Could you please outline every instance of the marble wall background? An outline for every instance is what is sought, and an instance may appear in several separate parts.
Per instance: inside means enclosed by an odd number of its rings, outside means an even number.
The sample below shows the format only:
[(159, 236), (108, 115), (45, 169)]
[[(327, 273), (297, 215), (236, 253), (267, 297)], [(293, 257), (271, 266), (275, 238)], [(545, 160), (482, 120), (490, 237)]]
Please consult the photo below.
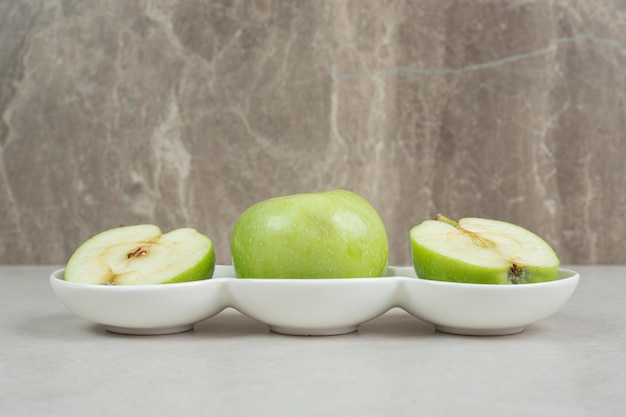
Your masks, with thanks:
[(77, 245), (91, 235), (113, 226), (150, 222), (165, 230), (190, 225), (213, 237), (219, 263), (230, 263), (229, 234), (236, 218), (249, 204), (273, 196), (335, 188), (348, 188), (366, 197), (379, 211), (389, 231), (392, 264), (409, 264), (408, 229), (441, 211), (450, 217), (485, 216), (518, 223), (544, 236), (556, 249), (563, 263), (626, 263), (626, 200), (626, 1), (554, 0), (483, 0), (169, 1), (2, 0), (0, 8), (0, 263), (64, 263)]

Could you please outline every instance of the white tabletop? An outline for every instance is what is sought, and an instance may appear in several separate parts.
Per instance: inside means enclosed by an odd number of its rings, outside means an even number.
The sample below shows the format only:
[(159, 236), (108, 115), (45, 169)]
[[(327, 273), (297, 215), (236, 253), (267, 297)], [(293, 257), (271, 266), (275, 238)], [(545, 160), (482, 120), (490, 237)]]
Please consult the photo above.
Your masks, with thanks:
[(581, 273), (581, 283), (571, 300), (553, 316), (516, 335), (495, 337), (456, 336), (435, 332), (433, 327), (396, 308), (360, 327), (358, 332), (342, 336), (312, 337), (286, 336), (268, 332), (268, 328), (230, 308), (196, 326), (192, 332), (162, 336), (125, 336), (108, 333), (100, 327), (73, 316), (52, 293), (47, 277), (58, 266), (0, 266), (1, 301), (0, 322), (0, 416), (188, 416), (420, 416), (623, 416), (626, 403), (626, 266), (566, 266)]

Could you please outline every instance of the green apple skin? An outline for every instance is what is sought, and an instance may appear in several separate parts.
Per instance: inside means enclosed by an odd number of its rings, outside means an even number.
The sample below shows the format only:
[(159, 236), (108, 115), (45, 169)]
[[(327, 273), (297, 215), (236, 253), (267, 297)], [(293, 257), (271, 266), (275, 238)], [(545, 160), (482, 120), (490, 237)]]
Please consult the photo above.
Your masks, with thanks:
[[(426, 279), (452, 282), (469, 283), (494, 284), (511, 284), (509, 277), (509, 267), (490, 268), (465, 263), (434, 252), (412, 241), (411, 243), (414, 269), (418, 277)], [(556, 279), (558, 271), (558, 267), (544, 268), (526, 266), (525, 277), (520, 283), (529, 283), (549, 281)]]
[[(68, 282), (109, 285), (142, 285), (180, 283), (208, 279), (212, 278), (215, 267), (215, 252), (211, 239), (191, 228), (181, 228), (165, 234), (155, 225), (140, 225), (126, 226), (110, 229), (97, 234), (84, 242), (77, 248), (68, 261), (65, 269), (64, 278)], [(128, 256), (140, 247), (146, 248), (146, 256)]]
[[(424, 279), (452, 282), (479, 284), (525, 284), (551, 281), (556, 280), (560, 263), (555, 253), (547, 243), (539, 244), (540, 250), (545, 251), (548, 257), (554, 260), (548, 264), (539, 266), (524, 264), (520, 264), (524, 269), (524, 275), (516, 282), (512, 282), (510, 272), (512, 264), (508, 262), (495, 262), (495, 267), (490, 267), (460, 260), (456, 257), (453, 248), (450, 252), (444, 253), (434, 251), (419, 243), (415, 237), (421, 225), (417, 225), (411, 230), (410, 235), (413, 265), (417, 276)], [(475, 253), (477, 258), (484, 257), (484, 253), (490, 249), (471, 244), (471, 238), (467, 243), (469, 249)], [(500, 224), (510, 228), (522, 228), (512, 224), (495, 220), (487, 220), (495, 225)], [(523, 229), (526, 234), (533, 234), (529, 230)], [(542, 239), (535, 235), (537, 239)]]
[(242, 213), (235, 225), (231, 237), (231, 251), (234, 269), (238, 278), (335, 278), (380, 277), (384, 275), (388, 260), (388, 240), (385, 227), (378, 213), (367, 200), (352, 192), (344, 190), (334, 190), (322, 192), (298, 194), (270, 199), (254, 204)]

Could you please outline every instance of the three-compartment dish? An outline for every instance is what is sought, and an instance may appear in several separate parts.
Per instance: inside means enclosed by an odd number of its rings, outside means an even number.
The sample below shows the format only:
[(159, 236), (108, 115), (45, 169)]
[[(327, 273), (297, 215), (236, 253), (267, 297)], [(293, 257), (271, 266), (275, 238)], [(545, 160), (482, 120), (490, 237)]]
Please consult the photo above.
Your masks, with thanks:
[(50, 282), (55, 293), (67, 308), (77, 316), (101, 325), (111, 332), (143, 335), (176, 333), (191, 330), (195, 324), (211, 318), (227, 307), (232, 307), (249, 317), (267, 324), (273, 332), (295, 335), (338, 335), (356, 331), (359, 325), (380, 316), (394, 307), (400, 307), (415, 317), (433, 324), (441, 332), (470, 335), (503, 335), (521, 332), (529, 325), (549, 317), (560, 309), (574, 293), (579, 280), (579, 273), (561, 268), (556, 281), (519, 285), (468, 284), (436, 281), (417, 278), (412, 267), (389, 267), (384, 278), (321, 279), (237, 279), (231, 266), (217, 265), (212, 279), (160, 285), (111, 286), (80, 284), (65, 281), (63, 268), (51, 274)]

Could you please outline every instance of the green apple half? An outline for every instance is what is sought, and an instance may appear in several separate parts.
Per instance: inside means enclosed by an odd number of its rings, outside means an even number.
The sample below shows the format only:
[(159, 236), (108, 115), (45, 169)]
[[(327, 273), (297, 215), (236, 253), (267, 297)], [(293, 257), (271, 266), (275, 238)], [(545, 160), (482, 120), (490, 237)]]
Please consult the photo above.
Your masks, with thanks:
[(333, 190), (323, 192), (298, 194), (270, 199), (254, 204), (242, 213), (234, 226), (231, 237), (231, 251), (233, 266), (238, 278), (334, 278), (379, 277), (385, 273), (388, 260), (388, 241), (385, 227), (378, 213), (367, 200), (352, 192), (344, 190)]
[(93, 236), (78, 247), (67, 263), (64, 276), (66, 281), (90, 284), (121, 285), (140, 285), (173, 283), (199, 280), (211, 278), (215, 267), (215, 257), (212, 242), (208, 237), (191, 228), (182, 228), (163, 234), (156, 225), (135, 225), (111, 229)]
[(410, 236), (414, 268), (418, 277), (426, 279), (470, 283), (499, 284), (513, 284), (543, 282), (556, 279), (559, 266), (559, 259), (550, 245), (537, 235), (519, 226), (501, 221), (478, 218), (465, 218), (455, 222), (442, 215), (438, 215), (435, 220), (428, 220), (411, 229)]

